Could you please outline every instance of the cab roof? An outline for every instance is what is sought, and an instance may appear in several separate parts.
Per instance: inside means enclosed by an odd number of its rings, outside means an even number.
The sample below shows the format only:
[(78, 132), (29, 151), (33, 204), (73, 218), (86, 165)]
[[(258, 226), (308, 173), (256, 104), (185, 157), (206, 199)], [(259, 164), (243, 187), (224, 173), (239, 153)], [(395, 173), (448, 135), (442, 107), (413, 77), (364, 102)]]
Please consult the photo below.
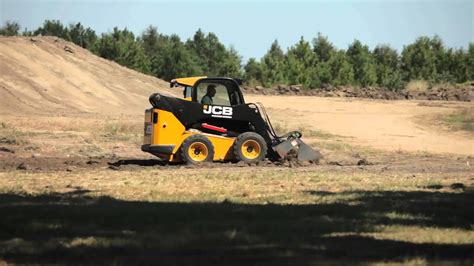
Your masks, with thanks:
[(197, 76), (195, 77), (189, 77), (177, 78), (170, 81), (170, 87), (172, 88), (176, 86), (185, 86), (194, 87), (197, 81), (201, 80), (206, 78), (214, 80), (232, 80), (238, 84), (239, 86), (243, 84), (243, 80), (239, 78), (219, 77), (198, 76)]
[(207, 76), (199, 76), (195, 77), (188, 77), (178, 78), (171, 80), (170, 84), (172, 88), (175, 84), (183, 86), (188, 86), (192, 87), (198, 80), (205, 78), (207, 78)]

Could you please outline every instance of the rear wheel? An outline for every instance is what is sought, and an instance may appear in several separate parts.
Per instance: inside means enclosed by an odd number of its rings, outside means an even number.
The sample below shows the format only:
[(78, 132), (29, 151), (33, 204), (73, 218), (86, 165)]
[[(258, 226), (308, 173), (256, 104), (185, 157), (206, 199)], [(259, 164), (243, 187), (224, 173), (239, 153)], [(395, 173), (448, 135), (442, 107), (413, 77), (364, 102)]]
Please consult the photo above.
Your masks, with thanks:
[(264, 159), (267, 153), (267, 146), (265, 141), (262, 136), (254, 132), (246, 132), (239, 135), (236, 139), (234, 146), (234, 155), (236, 160), (240, 160), (247, 163), (252, 163), (260, 161)]
[(200, 135), (192, 135), (185, 139), (182, 145), (181, 150), (181, 155), (183, 159), (186, 163), (192, 164), (196, 164), (204, 162), (212, 162), (214, 155), (214, 148), (211, 142), (207, 137)]

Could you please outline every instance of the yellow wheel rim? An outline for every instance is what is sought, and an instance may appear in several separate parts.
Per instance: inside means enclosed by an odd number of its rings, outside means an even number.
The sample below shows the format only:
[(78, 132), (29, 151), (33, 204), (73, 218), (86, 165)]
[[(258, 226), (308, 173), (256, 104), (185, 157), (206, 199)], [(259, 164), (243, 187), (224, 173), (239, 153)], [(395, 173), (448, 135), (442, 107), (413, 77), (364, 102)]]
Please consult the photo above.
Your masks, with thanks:
[(261, 148), (260, 145), (257, 141), (253, 140), (246, 140), (242, 145), (241, 147), (241, 151), (243, 156), (248, 159), (253, 159), (258, 158), (261, 152)]
[(191, 159), (198, 162), (203, 161), (208, 157), (209, 152), (207, 147), (204, 143), (200, 142), (195, 142), (191, 144), (188, 149), (188, 154)]

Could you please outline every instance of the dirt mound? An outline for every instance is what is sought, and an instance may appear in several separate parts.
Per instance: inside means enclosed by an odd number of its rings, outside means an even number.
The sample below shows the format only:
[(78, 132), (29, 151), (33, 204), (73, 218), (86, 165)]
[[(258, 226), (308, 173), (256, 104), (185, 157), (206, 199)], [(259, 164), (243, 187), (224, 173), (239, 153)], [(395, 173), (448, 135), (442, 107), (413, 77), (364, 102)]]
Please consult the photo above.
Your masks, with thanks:
[(395, 100), (407, 99), (428, 100), (462, 101), (470, 102), (474, 100), (474, 83), (461, 88), (451, 88), (440, 86), (434, 87), (424, 91), (410, 91), (406, 90), (396, 91), (392, 91), (382, 87), (364, 87), (342, 86), (333, 87), (331, 86), (326, 86), (318, 89), (304, 90), (301, 85), (279, 85), (273, 88), (265, 88), (260, 86), (243, 88), (246, 93), (266, 95), (305, 95), (325, 97), (349, 97), (374, 99)]
[(123, 67), (111, 61), (101, 58), (82, 48), (71, 43), (55, 37), (0, 37), (0, 114), (13, 114), (36, 113), (58, 114), (90, 112), (134, 114), (140, 114), (149, 106), (147, 98), (152, 92), (160, 92), (170, 94), (178, 93), (170, 89), (167, 82)]

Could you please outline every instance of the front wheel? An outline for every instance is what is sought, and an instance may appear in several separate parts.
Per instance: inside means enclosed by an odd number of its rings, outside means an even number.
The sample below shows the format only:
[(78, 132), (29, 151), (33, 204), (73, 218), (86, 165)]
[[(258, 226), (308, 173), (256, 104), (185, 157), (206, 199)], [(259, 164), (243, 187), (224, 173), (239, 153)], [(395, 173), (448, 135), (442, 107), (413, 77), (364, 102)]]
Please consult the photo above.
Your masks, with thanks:
[(246, 132), (239, 135), (236, 139), (233, 149), (236, 160), (242, 161), (246, 163), (254, 163), (262, 160), (266, 157), (267, 151), (267, 146), (265, 141), (262, 136), (254, 132)]
[(198, 135), (193, 135), (186, 138), (183, 142), (181, 149), (181, 155), (183, 159), (186, 163), (192, 164), (196, 164), (204, 162), (212, 162), (214, 155), (214, 148), (212, 143), (206, 136)]

